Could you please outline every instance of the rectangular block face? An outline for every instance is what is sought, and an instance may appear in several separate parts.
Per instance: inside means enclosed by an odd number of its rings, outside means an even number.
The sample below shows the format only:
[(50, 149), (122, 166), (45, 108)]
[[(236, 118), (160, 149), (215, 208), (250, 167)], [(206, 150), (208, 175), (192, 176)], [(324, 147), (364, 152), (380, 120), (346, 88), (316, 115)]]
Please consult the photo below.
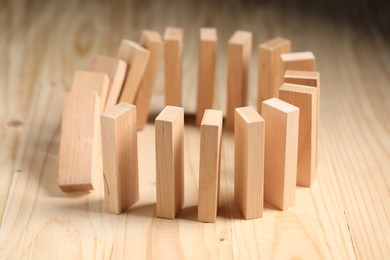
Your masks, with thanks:
[(92, 71), (106, 73), (110, 80), (110, 84), (106, 101), (105, 102), (105, 108), (113, 106), (117, 104), (122, 88), (126, 74), (127, 68), (127, 63), (121, 59), (104, 56), (99, 55), (94, 58), (92, 67)]
[(165, 101), (166, 105), (177, 106), (181, 106), (182, 65), (182, 52), (183, 36), (183, 32), (181, 28), (172, 28), (168, 27), (165, 32), (164, 38), (165, 44)]
[(197, 108), (196, 121), (197, 125), (200, 125), (205, 109), (209, 109), (212, 108), (214, 95), (215, 83), (216, 62), (217, 46), (217, 33), (215, 28), (201, 28), (200, 33), (200, 43), (198, 69), (198, 93)]
[(262, 110), (265, 123), (265, 146), (264, 191), (264, 201), (277, 208), (283, 210), (287, 209), (293, 206), (295, 201), (295, 194), (297, 167), (298, 137), (299, 117), (299, 108), (289, 104), (276, 98), (272, 98), (263, 102)]
[(312, 52), (295, 52), (293, 53), (284, 53), (280, 55), (280, 57), (282, 64), (282, 68), (281, 73), (279, 77), (281, 81), (284, 81), (284, 75), (287, 70), (311, 71), (316, 71), (316, 63), (315, 58)]
[(238, 31), (230, 38), (228, 45), (228, 59), (227, 100), (226, 128), (233, 129), (234, 125), (234, 109), (238, 107), (242, 107), (246, 105), (247, 99), (247, 89), (249, 73), (249, 69), (252, 47), (252, 35), (250, 32)]
[(77, 91), (76, 92), (66, 93), (64, 99), (64, 111), (63, 109), (61, 140), (59, 155), (59, 168), (58, 185), (64, 191), (85, 191), (92, 190), (94, 183), (96, 174), (98, 146), (100, 135), (100, 101), (97, 92)]
[(136, 115), (136, 106), (125, 103), (121, 103), (108, 109), (101, 117), (103, 156), (103, 167), (105, 195), (104, 199), (107, 210), (116, 214), (120, 214), (121, 212), (125, 211), (139, 199), (138, 163), (137, 142)]
[(164, 49), (164, 43), (161, 39), (160, 35), (156, 32), (152, 31), (143, 31), (141, 36), (140, 43), (142, 46), (150, 51), (150, 57), (143, 77), (141, 81), (138, 93), (135, 100), (135, 104), (137, 108), (137, 129), (142, 130), (147, 121), (148, 117), (150, 104), (154, 86), (156, 81), (157, 75)]
[(72, 85), (72, 91), (94, 91), (98, 94), (101, 101), (101, 110), (103, 111), (105, 106), (105, 102), (107, 98), (108, 91), (110, 84), (109, 76), (105, 73), (86, 71), (75, 71), (74, 77)]
[(234, 192), (235, 204), (245, 219), (252, 219), (262, 217), (263, 213), (264, 174), (264, 147), (265, 125), (264, 120), (253, 107), (235, 108), (235, 123), (234, 134), (235, 146)]
[(222, 129), (223, 113), (219, 110), (206, 109), (201, 123), (200, 152), (199, 182), (198, 209), (198, 220), (205, 222), (215, 222), (216, 220), (219, 194), (220, 166), (221, 149)]
[(286, 53), (291, 51), (291, 41), (280, 37), (278, 37), (271, 40), (261, 44), (258, 49), (258, 111), (261, 113), (262, 102), (266, 100), (274, 97), (278, 97), (278, 91), (284, 80), (280, 78), (282, 67), (280, 56), (282, 53)]
[(127, 62), (128, 66), (127, 72), (125, 80), (120, 97), (120, 102), (126, 102), (132, 104), (134, 104), (140, 85), (142, 79), (144, 75), (150, 56), (150, 51), (142, 47), (136, 43), (128, 40), (123, 39), (118, 50), (117, 57)]
[(174, 219), (176, 215), (183, 205), (184, 199), (184, 129), (184, 109), (179, 107), (167, 106), (162, 111), (155, 120), (156, 142), (156, 191), (157, 195), (156, 202), (156, 215), (163, 218)]
[(284, 83), (280, 89), (279, 95), (281, 99), (299, 108), (300, 110), (299, 132), (298, 145), (298, 156), (297, 179), (297, 185), (310, 187), (316, 177), (317, 159), (317, 104), (317, 90), (316, 88), (300, 85), (288, 84)]

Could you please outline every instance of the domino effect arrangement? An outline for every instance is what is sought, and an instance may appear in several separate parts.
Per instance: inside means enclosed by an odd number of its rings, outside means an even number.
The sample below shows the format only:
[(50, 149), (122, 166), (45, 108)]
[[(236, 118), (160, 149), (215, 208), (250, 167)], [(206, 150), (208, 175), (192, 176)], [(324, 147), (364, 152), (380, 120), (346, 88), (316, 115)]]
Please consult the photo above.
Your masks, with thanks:
[[(212, 109), (213, 95), (215, 87), (217, 56), (217, 32), (215, 28), (201, 28), (200, 33), (198, 71), (198, 92), (196, 124), (200, 126), (200, 148), (198, 210), (198, 220), (202, 222), (215, 222), (218, 208), (222, 133), (223, 129), (234, 132), (234, 201), (245, 220), (263, 217), (263, 201), (281, 210), (286, 210), (294, 205), (296, 185), (310, 187), (316, 178), (320, 80), (316, 67), (314, 55), (310, 52), (291, 52), (291, 41), (280, 37), (270, 40), (258, 46), (258, 104), (257, 109), (247, 105), (248, 74), (252, 52), (252, 32), (236, 31), (227, 43), (227, 107), (224, 125), (223, 111)], [(156, 170), (156, 217), (174, 219), (184, 204), (184, 111), (181, 98), (183, 30), (179, 28), (167, 28), (163, 39), (156, 31), (143, 31), (139, 43), (127, 40), (121, 42), (116, 57), (96, 56), (89, 71), (75, 71), (71, 92), (65, 93), (59, 159), (58, 186), (65, 192), (93, 190), (97, 181), (103, 179), (105, 193), (104, 198), (106, 209), (110, 212), (117, 214), (124, 212), (139, 200), (138, 157), (137, 131), (142, 130), (147, 121), (152, 93), (161, 61), (164, 60), (165, 86), (165, 107), (155, 120)], [(102, 159), (103, 166), (103, 178), (99, 175), (97, 166)]]

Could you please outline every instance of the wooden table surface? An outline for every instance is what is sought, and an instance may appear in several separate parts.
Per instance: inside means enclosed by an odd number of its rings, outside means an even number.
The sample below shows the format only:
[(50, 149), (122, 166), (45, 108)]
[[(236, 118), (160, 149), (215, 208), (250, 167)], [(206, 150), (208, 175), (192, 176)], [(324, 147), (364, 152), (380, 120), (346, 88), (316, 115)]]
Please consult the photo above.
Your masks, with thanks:
[[(289, 0), (282, 4), (276, 1), (132, 1), (0, 1), (0, 259), (117, 259), (142, 258), (173, 259), (189, 258), (254, 259), (319, 259), (385, 259), (390, 257), (390, 30), (388, 1), (300, 1), (298, 5)], [(224, 108), (226, 96), (226, 42), (236, 29), (251, 30), (254, 34), (254, 47), (250, 78), (249, 103), (255, 105), (257, 74), (257, 45), (275, 36), (282, 36), (292, 39), (293, 51), (314, 51), (321, 76), (321, 104), (318, 179), (312, 188), (297, 188), (295, 208), (282, 212), (266, 206), (263, 218), (255, 220), (242, 220), (233, 203), (233, 144), (232, 133), (224, 131), (223, 140), (220, 207), (217, 221), (214, 225), (196, 222), (196, 213), (199, 158), (199, 129), (191, 124), (192, 118), (188, 115), (185, 136), (185, 206), (176, 220), (155, 219), (155, 176), (154, 127), (151, 123), (139, 135), (140, 201), (125, 213), (117, 216), (106, 212), (102, 200), (103, 191), (101, 185), (92, 193), (62, 193), (56, 184), (61, 117), (64, 92), (70, 90), (74, 69), (88, 69), (95, 54), (114, 55), (121, 39), (126, 38), (138, 41), (142, 29), (152, 29), (163, 33), (166, 26), (180, 25), (185, 29), (183, 97), (185, 110), (189, 115), (195, 111), (197, 78), (197, 53), (199, 28), (203, 26), (215, 26), (219, 37), (217, 94), (215, 98), (215, 108)], [(161, 72), (153, 99), (153, 115), (163, 108), (163, 80)]]

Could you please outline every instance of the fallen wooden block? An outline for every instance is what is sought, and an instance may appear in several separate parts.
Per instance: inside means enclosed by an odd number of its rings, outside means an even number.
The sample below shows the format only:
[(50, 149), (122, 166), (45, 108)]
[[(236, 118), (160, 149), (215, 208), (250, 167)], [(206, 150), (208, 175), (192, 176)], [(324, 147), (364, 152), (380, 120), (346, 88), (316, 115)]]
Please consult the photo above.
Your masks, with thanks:
[(200, 136), (200, 156), (199, 179), (198, 206), (198, 221), (207, 222), (215, 222), (216, 220), (219, 194), (220, 168), (221, 148), (223, 112), (219, 110), (206, 109), (201, 123)]
[(198, 94), (197, 103), (196, 124), (199, 125), (201, 123), (205, 109), (211, 109), (213, 104), (214, 91), (215, 87), (216, 58), (217, 52), (217, 32), (215, 28), (201, 28), (200, 33), (198, 72)]
[(229, 40), (228, 45), (228, 63), (227, 86), (227, 103), (226, 126), (229, 129), (233, 129), (234, 125), (234, 109), (238, 107), (242, 107), (246, 105), (247, 99), (247, 89), (249, 73), (249, 66), (251, 58), (252, 44), (252, 33), (244, 31), (236, 31)]
[(148, 117), (150, 104), (154, 86), (156, 81), (157, 75), (158, 70), (160, 65), (162, 56), (164, 51), (164, 43), (161, 38), (158, 32), (152, 31), (148, 31), (144, 30), (141, 37), (140, 42), (142, 46), (150, 51), (150, 57), (142, 80), (135, 100), (135, 104), (137, 108), (137, 129), (142, 130), (147, 121)]
[(116, 105), (120, 95), (125, 77), (127, 69), (127, 63), (120, 59), (99, 55), (95, 57), (92, 66), (92, 71), (106, 73), (110, 79), (110, 86), (108, 92), (107, 98), (105, 102), (105, 108), (107, 108)]
[[(282, 70), (280, 71), (280, 75), (279, 77), (281, 84), (284, 82), (284, 76), (286, 71), (289, 70), (310, 71), (315, 71), (316, 69), (316, 62), (314, 54), (311, 52), (294, 52), (290, 53), (283, 53), (280, 55), (280, 59), (282, 63)], [(282, 85), (279, 85), (279, 89), (280, 87)]]
[(107, 109), (101, 116), (102, 147), (103, 149), (103, 164), (104, 186), (105, 194), (104, 198), (106, 209), (112, 213), (119, 214), (127, 209), (139, 200), (138, 162), (137, 139), (136, 116), (136, 106), (126, 103), (121, 103)]
[(293, 206), (295, 202), (295, 194), (297, 170), (298, 137), (299, 121), (299, 108), (280, 100), (276, 97), (263, 102), (262, 111), (262, 115), (265, 121), (265, 149), (264, 192), (264, 201), (277, 208), (283, 210), (287, 209)]
[(297, 180), (297, 185), (309, 187), (311, 186), (316, 176), (317, 158), (317, 114), (317, 90), (316, 88), (300, 85), (290, 84), (284, 83), (279, 91), (279, 98), (297, 107), (300, 109), (299, 122), (298, 153)]
[(166, 105), (177, 106), (181, 106), (181, 99), (182, 77), (182, 54), (183, 36), (183, 32), (181, 28), (176, 28), (168, 27), (165, 32), (164, 38), (165, 46), (165, 101)]
[(283, 82), (280, 76), (282, 68), (282, 64), (280, 59), (280, 55), (291, 51), (291, 41), (280, 37), (278, 37), (270, 40), (259, 45), (258, 52), (258, 101), (257, 108), (260, 114), (261, 111), (262, 102), (266, 100), (274, 97), (278, 97), (278, 93), (279, 89)]
[(163, 218), (174, 219), (176, 215), (183, 205), (184, 199), (184, 115), (184, 109), (180, 107), (166, 106), (163, 110), (157, 117), (155, 121), (156, 145), (156, 216)]
[(75, 71), (72, 86), (72, 91), (93, 91), (97, 92), (101, 101), (101, 112), (103, 111), (105, 106), (105, 102), (107, 98), (108, 90), (110, 83), (109, 76), (105, 73), (86, 71)]
[(100, 100), (97, 92), (83, 91), (76, 91), (74, 92), (66, 93), (64, 97), (64, 104), (61, 131), (61, 138), (59, 154), (59, 168), (58, 184), (62, 191), (88, 191), (93, 189), (95, 183), (97, 167), (98, 146), (100, 135)]
[(249, 107), (235, 108), (234, 147), (235, 147), (234, 158), (234, 199), (237, 207), (245, 219), (261, 218), (263, 214), (264, 175), (264, 144), (265, 128), (264, 120), (253, 107)]
[(121, 94), (120, 95), (119, 102), (126, 102), (132, 104), (134, 104), (140, 85), (142, 79), (144, 75), (148, 62), (149, 62), (150, 52), (136, 43), (135, 42), (123, 39), (121, 43), (117, 53), (117, 57), (127, 62), (128, 66), (126, 77), (123, 85)]

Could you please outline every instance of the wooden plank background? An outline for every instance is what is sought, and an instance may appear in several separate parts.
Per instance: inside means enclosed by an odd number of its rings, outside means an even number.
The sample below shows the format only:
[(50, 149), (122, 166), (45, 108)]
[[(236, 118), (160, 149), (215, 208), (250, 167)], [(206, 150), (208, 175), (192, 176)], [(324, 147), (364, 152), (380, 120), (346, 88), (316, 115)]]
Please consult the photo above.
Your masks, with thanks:
[[(7, 0), (0, 3), (0, 259), (116, 259), (143, 258), (176, 259), (234, 258), (241, 259), (299, 259), (333, 258), (338, 259), (383, 259), (390, 256), (390, 25), (388, 1), (282, 1), (179, 1), (29, 1)], [(200, 26), (215, 26), (219, 37), (217, 80), (218, 91), (214, 101), (216, 108), (224, 108), (226, 97), (226, 42), (236, 29), (253, 31), (254, 37), (254, 50), (250, 78), (249, 103), (255, 105), (257, 77), (257, 45), (275, 36), (291, 38), (294, 51), (314, 51), (321, 76), (321, 105), (318, 180), (312, 188), (297, 188), (295, 208), (282, 212), (266, 206), (263, 219), (243, 221), (233, 204), (233, 144), (232, 133), (223, 133), (221, 176), (221, 197), (219, 215), (215, 225), (195, 222), (198, 184), (199, 152), (199, 129), (192, 125), (194, 119), (188, 116), (185, 134), (185, 207), (175, 221), (154, 218), (155, 198), (154, 128), (151, 123), (139, 135), (140, 181), (141, 200), (126, 213), (118, 216), (106, 212), (103, 206), (101, 185), (92, 193), (62, 193), (56, 184), (61, 115), (64, 92), (70, 90), (74, 69), (89, 69), (95, 54), (114, 55), (123, 37), (138, 41), (142, 29), (152, 29), (163, 33), (166, 26), (180, 26), (184, 27), (184, 106), (187, 113), (195, 112), (196, 95), (198, 38)], [(163, 106), (163, 80), (161, 72), (152, 102), (155, 115)]]

